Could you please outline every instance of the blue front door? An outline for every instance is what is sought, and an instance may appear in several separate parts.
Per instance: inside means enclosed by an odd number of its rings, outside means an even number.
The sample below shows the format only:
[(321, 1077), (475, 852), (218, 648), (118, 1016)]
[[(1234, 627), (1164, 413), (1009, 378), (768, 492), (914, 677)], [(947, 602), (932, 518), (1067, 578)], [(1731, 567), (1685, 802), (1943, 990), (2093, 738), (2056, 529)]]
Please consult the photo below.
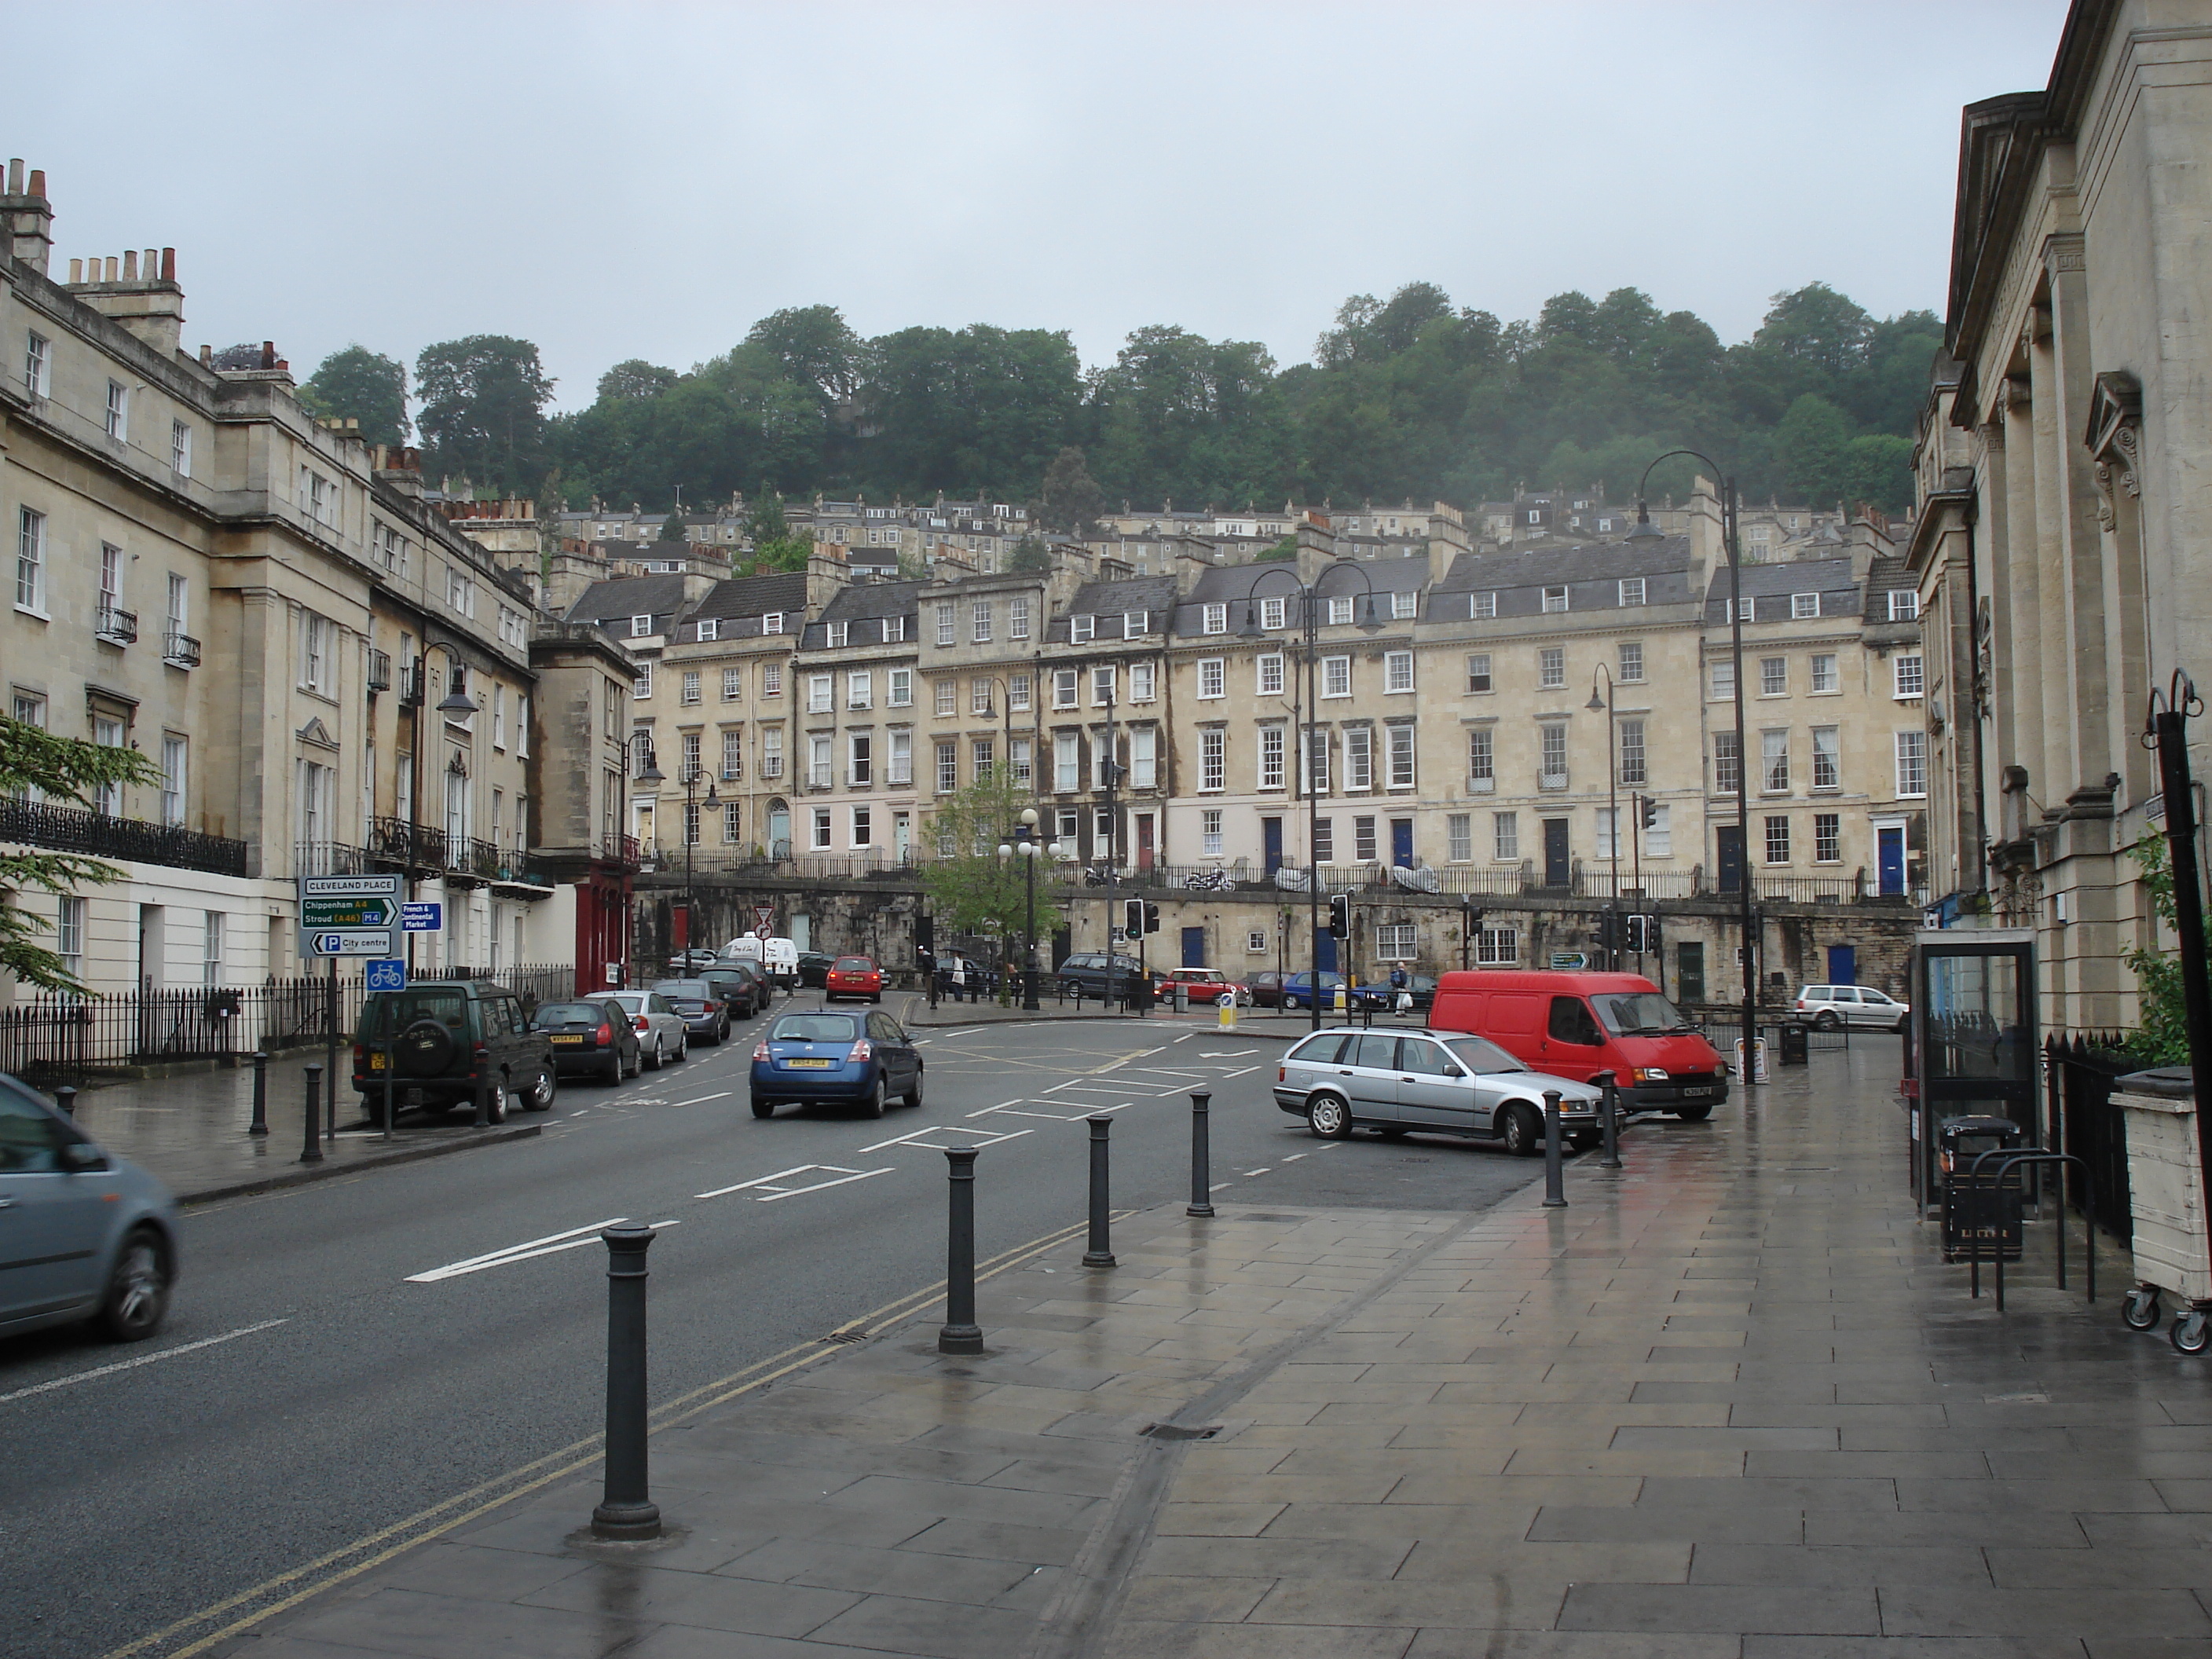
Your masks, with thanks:
[(1410, 868), (1413, 866), (1413, 824), (1411, 819), (1394, 819), (1390, 821), (1394, 864), (1398, 866)]
[(1262, 819), (1264, 865), (1264, 872), (1271, 874), (1283, 865), (1283, 820), (1278, 817), (1268, 817)]
[(1879, 892), (1883, 895), (1902, 895), (1905, 890), (1905, 838), (1904, 828), (1899, 825), (1887, 825), (1877, 829)]
[(1839, 985), (1856, 985), (1856, 946), (1849, 945), (1838, 945), (1826, 947), (1827, 977), (1831, 983)]
[(1200, 926), (1182, 928), (1182, 965), (1188, 968), (1206, 967), (1205, 928)]
[(1315, 956), (1317, 969), (1324, 973), (1335, 971), (1338, 964), (1338, 942), (1334, 936), (1327, 932), (1325, 927), (1316, 932), (1315, 944)]

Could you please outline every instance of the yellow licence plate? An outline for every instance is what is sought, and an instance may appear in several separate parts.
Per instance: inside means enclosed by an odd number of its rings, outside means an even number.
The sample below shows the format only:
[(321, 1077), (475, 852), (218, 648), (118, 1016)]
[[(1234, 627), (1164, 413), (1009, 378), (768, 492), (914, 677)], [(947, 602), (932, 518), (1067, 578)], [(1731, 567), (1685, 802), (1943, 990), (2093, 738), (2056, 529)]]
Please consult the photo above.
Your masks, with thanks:
[(552, 1043), (557, 1045), (581, 1045), (585, 1039), (580, 1035), (553, 1035), (550, 1039)]
[(783, 1063), (788, 1068), (830, 1068), (833, 1063), (830, 1060), (821, 1058), (799, 1058), (786, 1060)]
[(385, 1054), (380, 1052), (372, 1052), (369, 1056), (369, 1070), (374, 1071), (380, 1071), (386, 1068), (386, 1058)]

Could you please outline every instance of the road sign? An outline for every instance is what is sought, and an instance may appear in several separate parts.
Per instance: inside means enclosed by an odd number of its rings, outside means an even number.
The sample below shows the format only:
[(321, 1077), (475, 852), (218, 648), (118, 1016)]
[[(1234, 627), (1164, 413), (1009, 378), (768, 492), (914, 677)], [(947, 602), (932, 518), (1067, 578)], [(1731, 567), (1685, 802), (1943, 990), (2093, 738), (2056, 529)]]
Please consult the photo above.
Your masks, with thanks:
[(1553, 952), (1550, 958), (1550, 969), (1556, 970), (1570, 970), (1583, 969), (1588, 966), (1588, 953), (1576, 951)]
[(770, 924), (763, 923), (754, 930), (754, 935), (757, 939), (764, 941), (772, 937)]
[(775, 913), (773, 906), (761, 905), (753, 907), (758, 926), (757, 936), (763, 938), (771, 937)]
[(408, 933), (442, 931), (442, 902), (409, 902), (401, 906), (402, 927)]
[(385, 927), (318, 931), (306, 929), (303, 933), (310, 954), (319, 957), (356, 957), (390, 958), (395, 952), (395, 937), (393, 930)]
[(309, 932), (328, 929), (389, 929), (398, 920), (398, 906), (387, 897), (373, 896), (317, 896), (302, 899), (301, 908), (301, 927)]
[(401, 877), (394, 875), (323, 877), (308, 876), (299, 878), (299, 896), (301, 900), (325, 897), (364, 897), (379, 896), (396, 900), (400, 891)]
[(404, 959), (369, 960), (366, 964), (366, 989), (370, 992), (404, 990), (407, 982), (406, 964)]

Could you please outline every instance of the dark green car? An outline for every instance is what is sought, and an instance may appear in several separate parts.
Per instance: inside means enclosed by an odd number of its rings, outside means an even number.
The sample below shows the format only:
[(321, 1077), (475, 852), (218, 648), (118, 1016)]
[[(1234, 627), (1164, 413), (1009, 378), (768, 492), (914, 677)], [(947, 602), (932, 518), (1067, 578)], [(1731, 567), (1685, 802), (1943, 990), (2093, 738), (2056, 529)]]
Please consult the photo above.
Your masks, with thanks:
[(527, 1112), (550, 1110), (557, 1093), (556, 1061), (548, 1033), (534, 1030), (518, 995), (493, 981), (423, 981), (398, 991), (372, 993), (365, 999), (353, 1047), (353, 1085), (370, 1119), (380, 1119), (388, 1080), (395, 1110), (420, 1106), (436, 1112), (472, 1104), (480, 1091), (489, 1091), (488, 1120), (503, 1122), (509, 1095)]

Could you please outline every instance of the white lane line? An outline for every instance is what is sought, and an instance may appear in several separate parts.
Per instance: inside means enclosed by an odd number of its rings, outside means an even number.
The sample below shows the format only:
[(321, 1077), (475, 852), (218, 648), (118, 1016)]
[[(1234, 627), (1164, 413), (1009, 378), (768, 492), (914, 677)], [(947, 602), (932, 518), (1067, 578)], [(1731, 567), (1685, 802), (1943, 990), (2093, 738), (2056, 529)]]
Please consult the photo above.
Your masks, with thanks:
[(1255, 1048), (1233, 1051), (1212, 1051), (1200, 1054), (1200, 1059), (1222, 1059), (1243, 1056), (1260, 1052)]
[(1236, 1077), (1249, 1074), (1261, 1069), (1256, 1066), (1248, 1066), (1238, 1070), (1229, 1072), (1226, 1075), (1224, 1081)]
[(0, 1395), (0, 1405), (11, 1402), (224, 1343), (289, 1322), (287, 1317), (264, 1322), (129, 1360), (120, 1361)]
[(1250, 1177), (1270, 1172), (1271, 1166), (1263, 1166), (1259, 1169), (1241, 1172), (1243, 1176)]
[(465, 1259), (433, 1271), (442, 1273), (451, 1269), (465, 1268), (491, 1261), (514, 1253), (598, 1231), (623, 1218), (616, 1217), (484, 1254), (477, 1257)]
[(882, 1169), (844, 1173), (835, 1179), (795, 1188), (775, 1190), (760, 1197), (757, 1201), (770, 1202), (895, 1172), (893, 1168), (886, 1167)]
[(1208, 1188), (1208, 1192), (1222, 1190), (1227, 1186), (1234, 1183), (1228, 1182), (1214, 1183)]
[(1287, 1155), (1280, 1161), (1286, 1163), (1297, 1160), (1310, 1155), (1305, 1152), (1296, 1154)]
[[(957, 1133), (949, 1125), (912, 1131), (904, 1135), (857, 1150), (859, 1155), (899, 1146), (916, 1146), (927, 1150), (945, 1150), (929, 1145), (922, 1137), (935, 1135), (950, 1135)], [(963, 1133), (979, 1149), (1003, 1140), (1034, 1133), (1027, 1129), (1010, 1132), (1000, 1132), (984, 1128)]]
[[(531, 1243), (407, 1276), (404, 1282), (428, 1285), (588, 1246), (597, 1242), (599, 1230), (627, 1218), (617, 1217), (575, 1231), (583, 1236), (568, 1233), (553, 1235)], [(672, 1221), (650, 1224), (655, 1231), (681, 1223)]]
[(733, 1092), (726, 1091), (687, 1100), (676, 1102), (672, 1104), (680, 1107), (698, 1104), (718, 1099), (731, 1097)]
[(693, 1195), (696, 1200), (708, 1200), (758, 1187), (765, 1187), (788, 1178), (817, 1170), (827, 1170), (841, 1173), (851, 1173), (841, 1166), (826, 1166), (810, 1164), (792, 1168), (760, 1177)]
[(1195, 1036), (1194, 1033), (1186, 1033), (1176, 1037), (1174, 1042), (1178, 1043), (1192, 1040)]

